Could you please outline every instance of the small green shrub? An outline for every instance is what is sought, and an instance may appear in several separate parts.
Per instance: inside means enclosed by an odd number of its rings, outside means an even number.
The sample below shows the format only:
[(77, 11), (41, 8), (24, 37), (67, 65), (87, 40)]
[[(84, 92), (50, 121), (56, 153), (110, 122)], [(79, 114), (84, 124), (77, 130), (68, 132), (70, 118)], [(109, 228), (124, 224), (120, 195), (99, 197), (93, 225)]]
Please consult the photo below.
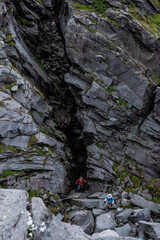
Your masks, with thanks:
[(51, 210), (51, 212), (55, 214), (56, 216), (58, 212), (58, 208), (57, 207), (53, 207)]
[(118, 100), (120, 104), (126, 107), (127, 109), (128, 107), (127, 102), (124, 100), (120, 98)]
[(4, 152), (5, 148), (3, 144), (0, 144), (0, 154)]
[(97, 12), (102, 13), (104, 13), (110, 6), (108, 3), (107, 4), (105, 0), (93, 0), (94, 8), (95, 8)]
[(129, 193), (131, 192), (132, 193), (136, 193), (137, 191), (137, 189), (136, 188), (132, 188), (126, 187), (124, 190)]
[(94, 10), (93, 6), (89, 5), (86, 5), (75, 2), (73, 2), (80, 10), (84, 10), (90, 12), (90, 11), (94, 11)]
[(9, 35), (6, 35), (6, 40), (9, 42), (13, 40), (13, 38), (11, 34), (7, 34)]
[(160, 188), (158, 188), (156, 192), (154, 194), (152, 200), (157, 203), (160, 203)]
[(132, 177), (131, 175), (131, 180), (136, 188), (137, 188), (141, 187), (142, 183), (142, 182), (141, 178), (138, 177), (134, 175)]
[(30, 147), (38, 142), (37, 138), (36, 138), (33, 134), (30, 138), (28, 145), (28, 147)]
[(69, 217), (68, 214), (64, 214), (64, 217), (62, 221), (67, 223), (69, 221)]
[(120, 163), (115, 163), (112, 167), (113, 171), (117, 173), (118, 171), (118, 169), (120, 165)]
[(115, 91), (114, 87), (110, 85), (107, 90), (109, 92), (114, 92)]
[(38, 196), (39, 196), (39, 192), (40, 193), (38, 190), (34, 190), (30, 189), (28, 192), (29, 194), (29, 199), (30, 201), (33, 197)]
[(160, 83), (160, 78), (153, 74), (154, 75), (152, 75), (155, 80), (159, 83)]
[(121, 181), (125, 181), (124, 180), (128, 175), (127, 171), (125, 169), (121, 171), (116, 174), (116, 178), (120, 178)]
[(24, 172), (23, 170), (21, 171), (8, 170), (6, 170), (8, 169), (4, 170), (1, 176), (2, 177), (6, 177), (12, 175), (25, 173)]
[(160, 8), (160, 1), (158, 0), (153, 0), (154, 4), (159, 8)]
[(154, 32), (158, 33), (159, 32), (160, 24), (160, 14), (152, 14), (154, 15), (150, 15), (148, 18), (148, 23), (154, 31)]
[(58, 194), (53, 194), (53, 197), (55, 200), (59, 200), (59, 198)]
[(15, 87), (15, 83), (11, 83), (13, 84), (5, 84), (5, 88), (9, 90), (11, 90), (14, 85)]
[(92, 28), (93, 27), (88, 27), (89, 32), (96, 33), (96, 29)]

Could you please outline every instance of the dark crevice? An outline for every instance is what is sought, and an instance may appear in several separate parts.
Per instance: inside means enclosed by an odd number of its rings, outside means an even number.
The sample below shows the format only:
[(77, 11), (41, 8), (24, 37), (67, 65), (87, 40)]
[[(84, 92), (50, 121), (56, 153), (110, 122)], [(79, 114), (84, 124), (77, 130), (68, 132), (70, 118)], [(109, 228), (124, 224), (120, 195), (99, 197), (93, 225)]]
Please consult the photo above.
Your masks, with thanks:
[[(73, 158), (72, 161), (72, 166), (70, 170), (70, 177), (69, 175), (70, 181), (70, 187), (71, 191), (74, 188), (76, 180), (81, 176), (85, 178), (86, 178), (87, 174), (86, 159), (87, 161), (87, 153), (86, 146), (92, 143), (93, 139), (93, 136), (89, 136), (84, 134), (83, 131), (83, 127), (81, 123), (79, 121), (76, 116), (77, 109), (77, 105), (74, 97), (69, 88), (67, 84), (63, 82), (63, 84), (67, 86), (67, 90), (65, 95), (67, 96), (67, 91), (68, 93), (69, 99), (68, 103), (72, 103), (72, 107), (69, 107), (69, 108), (71, 119), (70, 123), (67, 126), (65, 130), (65, 134), (68, 140), (69, 147), (70, 147)], [(64, 2), (64, 0), (60, 1), (58, 1), (54, 4), (55, 14), (54, 16), (57, 29), (60, 36), (62, 40), (64, 46), (65, 54), (69, 66), (73, 65), (72, 64), (67, 54), (65, 45), (65, 41), (62, 28), (60, 23), (60, 19), (62, 15), (67, 18), (68, 10), (68, 4)], [(65, 104), (68, 109), (66, 98), (65, 96)]]
[(140, 112), (139, 113), (139, 114), (141, 118), (141, 120), (139, 126), (140, 127), (148, 116), (153, 110), (154, 108), (155, 94), (156, 86), (149, 86), (144, 97), (144, 106)]
[(73, 117), (70, 123), (67, 128), (66, 127), (65, 134), (66, 134), (73, 157), (72, 167), (71, 169), (70, 176), (71, 188), (73, 187), (76, 181), (80, 176), (85, 177), (86, 177), (87, 171), (86, 164), (87, 156), (87, 152), (84, 139), (83, 140), (82, 134), (83, 128), (82, 126), (76, 117)]
[[(30, 33), (28, 23), (23, 20), (28, 18), (27, 17), (24, 12), (22, 7), (24, 3), (29, 10), (27, 11), (33, 10), (33, 12), (41, 11), (41, 8), (36, 10), (30, 6), (27, 5), (26, 2), (20, 2), (15, 0), (14, 5), (14, 15), (19, 25), (19, 30), (24, 42), (31, 52), (39, 65), (48, 75), (52, 80), (51, 84), (44, 89), (43, 79), (39, 84), (43, 93), (49, 101), (49, 104), (53, 105), (54, 109), (50, 116), (60, 122), (60, 130), (64, 132), (67, 138), (67, 143), (71, 150), (72, 156), (71, 167), (68, 171), (68, 177), (70, 181), (70, 189), (72, 189), (76, 181), (80, 176), (80, 175), (86, 178), (87, 174), (86, 159), (87, 161), (87, 153), (86, 146), (92, 143), (93, 139), (93, 136), (89, 134), (83, 132), (83, 125), (78, 119), (76, 115), (77, 111), (77, 104), (72, 91), (77, 91), (73, 89), (71, 90), (67, 83), (64, 82), (64, 74), (69, 71), (72, 64), (70, 60), (67, 55), (65, 44), (65, 41), (63, 33), (63, 25), (61, 28), (61, 18), (67, 18), (67, 3), (64, 2), (64, 0), (53, 1), (52, 8), (48, 9), (47, 10), (46, 20), (45, 18), (45, 14), (43, 15), (41, 21), (34, 19), (32, 22), (36, 24), (40, 35), (38, 36)], [(58, 39), (58, 50), (64, 52), (64, 55), (58, 57), (57, 52), (52, 46), (48, 48), (52, 51), (48, 53), (47, 50), (49, 44), (56, 44), (54, 37)], [(53, 22), (51, 21), (55, 20), (56, 28), (46, 32), (46, 30), (43, 26), (47, 25), (46, 21)], [(23, 66), (20, 70), (21, 72), (26, 74), (27, 68), (26, 70)], [(21, 60), (20, 53), (17, 62)], [(32, 74), (29, 71), (27, 74), (28, 75)], [(27, 24), (24, 28), (23, 23)], [(51, 27), (50, 23), (48, 27)]]

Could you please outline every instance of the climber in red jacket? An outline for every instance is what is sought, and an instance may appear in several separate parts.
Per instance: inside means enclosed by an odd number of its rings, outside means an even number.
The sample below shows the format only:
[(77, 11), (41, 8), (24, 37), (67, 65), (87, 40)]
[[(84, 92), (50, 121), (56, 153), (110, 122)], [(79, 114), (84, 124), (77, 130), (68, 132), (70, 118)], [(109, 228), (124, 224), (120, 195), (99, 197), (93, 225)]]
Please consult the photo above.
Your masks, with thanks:
[(83, 187), (84, 183), (88, 183), (87, 182), (84, 178), (80, 177), (76, 182), (77, 185), (78, 183), (78, 186), (76, 190), (76, 192), (81, 191), (79, 192), (83, 192), (83, 189), (84, 185)]

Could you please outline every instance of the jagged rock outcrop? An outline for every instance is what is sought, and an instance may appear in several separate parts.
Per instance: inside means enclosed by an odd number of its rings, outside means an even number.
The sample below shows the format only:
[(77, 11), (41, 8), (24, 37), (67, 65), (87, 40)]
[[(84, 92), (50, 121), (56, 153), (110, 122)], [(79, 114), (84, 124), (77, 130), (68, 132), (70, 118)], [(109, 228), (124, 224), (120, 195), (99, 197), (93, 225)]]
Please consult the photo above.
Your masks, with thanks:
[[(102, 182), (108, 182), (113, 180), (113, 176), (112, 165), (116, 162), (126, 162), (133, 161), (141, 166), (143, 170), (143, 174), (146, 180), (153, 177), (159, 176), (159, 169), (156, 154), (158, 154), (158, 139), (159, 125), (156, 104), (158, 97), (158, 85), (152, 75), (159, 77), (159, 53), (160, 49), (157, 35), (155, 37), (147, 30), (132, 16), (132, 12), (136, 14), (133, 9), (127, 8), (120, 3), (113, 4), (114, 1), (108, 1), (111, 7), (106, 10), (105, 14), (98, 14), (94, 9), (94, 5), (89, 5), (84, 1), (77, 1), (82, 4), (74, 2), (69, 2), (70, 14), (64, 33), (67, 54), (72, 63), (72, 67), (69, 74), (65, 74), (65, 80), (70, 86), (75, 97), (76, 101), (79, 106), (77, 113), (78, 118), (83, 124), (83, 130), (84, 134), (89, 134), (93, 139), (93, 144), (87, 147), (88, 154), (87, 163), (88, 170), (87, 174), (88, 178), (92, 181), (97, 179)], [(156, 12), (152, 2), (141, 1), (145, 11), (152, 14)], [(139, 12), (139, 19), (144, 9), (135, 2), (134, 6)], [(154, 101), (154, 95), (156, 96)]]
[[(26, 0), (17, 1), (0, 1), (0, 50), (1, 54), (0, 59), (0, 139), (0, 164), (2, 176), (0, 182), (1, 186), (39, 190), (40, 188), (59, 193), (66, 193), (80, 174), (85, 175), (91, 192), (98, 191), (110, 191), (110, 183), (114, 183), (120, 194), (124, 189), (128, 192), (133, 191), (150, 200), (159, 198), (159, 188), (154, 186), (154, 181), (158, 181), (160, 172), (159, 165), (159, 83), (160, 72), (159, 67), (160, 59), (159, 26), (155, 20), (159, 11), (159, 5), (154, 1), (107, 1), (100, 6), (96, 1), (80, 0), (76, 1)], [(89, 208), (95, 207), (103, 209), (98, 200), (74, 200), (81, 205), (88, 204)], [(123, 198), (122, 204), (128, 206), (133, 199)]]
[(118, 233), (113, 230), (106, 230), (99, 233), (95, 233), (91, 236), (87, 235), (82, 229), (81, 227), (62, 222), (58, 218), (58, 216), (54, 216), (46, 207), (43, 202), (40, 198), (32, 198), (31, 204), (28, 201), (28, 195), (26, 191), (20, 190), (12, 190), (0, 189), (0, 222), (1, 220), (0, 229), (1, 227), (0, 235), (1, 239), (11, 240), (14, 239), (32, 239), (36, 240), (57, 239), (61, 240), (65, 239), (70, 240), (74, 239), (81, 240), (101, 240), (105, 239), (122, 240), (133, 240), (139, 238), (125, 237), (120, 237)]
[[(64, 192), (65, 188), (64, 184), (66, 176), (66, 170), (64, 164), (60, 162), (61, 160), (66, 161), (63, 133), (59, 133), (59, 141), (55, 138), (56, 132), (56, 125), (50, 117), (53, 107), (47, 103), (47, 101), (42, 93), (35, 85), (39, 85), (38, 80), (43, 79), (44, 84), (51, 81), (38, 65), (34, 60), (28, 49), (24, 44), (19, 33), (18, 26), (15, 21), (12, 10), (8, 13), (7, 8), (7, 2), (1, 2), (0, 8), (1, 12), (0, 52), (1, 52), (0, 67), (0, 85), (1, 89), (0, 96), (0, 135), (1, 139), (0, 154), (0, 162), (1, 174), (5, 169), (10, 171), (0, 180), (2, 185), (23, 189), (36, 189), (43, 188), (57, 192)], [(24, 60), (30, 70), (29, 77), (25, 73), (26, 65), (22, 63), (21, 58)], [(19, 64), (16, 66), (17, 60)], [(13, 175), (8, 177), (7, 175)]]

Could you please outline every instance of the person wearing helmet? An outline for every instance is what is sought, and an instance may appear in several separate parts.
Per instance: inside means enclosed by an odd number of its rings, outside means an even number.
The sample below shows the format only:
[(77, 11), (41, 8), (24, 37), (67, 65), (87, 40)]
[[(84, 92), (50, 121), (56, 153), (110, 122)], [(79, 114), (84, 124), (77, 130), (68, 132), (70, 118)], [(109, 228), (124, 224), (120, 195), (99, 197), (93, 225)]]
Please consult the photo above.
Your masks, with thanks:
[(109, 193), (106, 197), (105, 196), (104, 203), (108, 202), (107, 203), (107, 204), (108, 209), (109, 211), (112, 206), (114, 202), (114, 198), (113, 198), (112, 194)]

